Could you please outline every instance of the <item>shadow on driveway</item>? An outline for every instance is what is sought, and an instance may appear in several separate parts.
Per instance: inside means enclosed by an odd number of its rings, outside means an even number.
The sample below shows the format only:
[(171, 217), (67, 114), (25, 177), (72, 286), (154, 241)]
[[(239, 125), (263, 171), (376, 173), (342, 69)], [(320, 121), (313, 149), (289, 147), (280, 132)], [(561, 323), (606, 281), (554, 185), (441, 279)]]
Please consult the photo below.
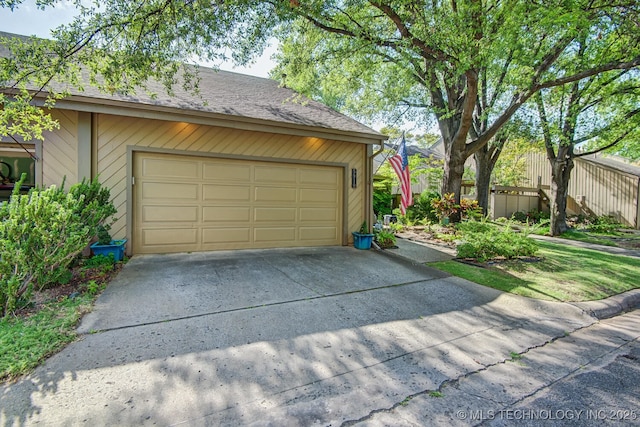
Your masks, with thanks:
[(79, 329), (85, 335), (26, 378), (2, 388), (0, 424), (25, 423), (114, 425), (195, 423), (200, 425), (245, 424), (306, 425), (316, 422), (327, 424), (360, 418), (376, 408), (389, 407), (418, 391), (437, 388), (440, 383), (510, 357), (508, 353), (540, 344), (594, 321), (573, 306), (512, 296), (372, 251), (360, 251), (346, 247), (242, 251), (134, 257), (99, 298), (94, 311), (86, 316)]

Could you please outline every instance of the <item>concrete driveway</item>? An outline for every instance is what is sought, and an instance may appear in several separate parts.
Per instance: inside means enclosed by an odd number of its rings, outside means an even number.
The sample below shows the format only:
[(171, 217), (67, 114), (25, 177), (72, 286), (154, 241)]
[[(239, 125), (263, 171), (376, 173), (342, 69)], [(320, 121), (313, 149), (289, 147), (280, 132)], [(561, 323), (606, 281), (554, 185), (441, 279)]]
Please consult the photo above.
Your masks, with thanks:
[(85, 316), (79, 330), (83, 336), (29, 376), (14, 384), (2, 386), (0, 397), (0, 424), (5, 425), (292, 425), (348, 425), (375, 412), (397, 407), (411, 396), (509, 359), (511, 352), (520, 353), (596, 321), (581, 310), (568, 304), (550, 303), (512, 296), (373, 251), (360, 251), (346, 247), (242, 251), (134, 257), (100, 297), (93, 312)]

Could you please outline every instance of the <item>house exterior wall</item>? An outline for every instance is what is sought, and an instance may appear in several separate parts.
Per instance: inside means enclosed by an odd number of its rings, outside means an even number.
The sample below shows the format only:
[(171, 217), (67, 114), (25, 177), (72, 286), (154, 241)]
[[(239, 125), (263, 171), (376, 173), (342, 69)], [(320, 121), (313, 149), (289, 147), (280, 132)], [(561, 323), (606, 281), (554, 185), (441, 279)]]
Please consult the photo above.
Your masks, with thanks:
[[(236, 158), (267, 159), (316, 163), (335, 163), (348, 164), (349, 169), (355, 168), (364, 179), (367, 145), (308, 137), (293, 136), (167, 121), (133, 118), (111, 115), (101, 114), (95, 116), (97, 159), (97, 172), (102, 183), (111, 189), (112, 198), (118, 211), (116, 223), (112, 226), (112, 234), (117, 237), (131, 234), (131, 230), (127, 230), (127, 219), (130, 215), (127, 199), (130, 195), (128, 188), (128, 153), (129, 147), (187, 154), (232, 156)], [(365, 214), (365, 192), (366, 182), (362, 178), (355, 189), (349, 186), (346, 190), (346, 224), (349, 230), (357, 230)]]
[[(569, 184), (569, 198), (567, 202), (568, 212), (575, 214), (613, 215), (622, 223), (639, 229), (638, 218), (639, 202), (638, 198), (640, 178), (632, 175), (581, 159), (577, 157)], [(543, 185), (551, 185), (551, 167), (544, 153), (529, 153), (527, 161), (527, 181), (524, 185), (536, 187), (539, 176)]]
[(65, 110), (53, 110), (50, 115), (59, 122), (59, 129), (44, 134), (45, 140), (42, 146), (43, 156), (43, 160), (41, 165), (42, 181), (43, 186), (47, 187), (52, 185), (61, 186), (64, 180), (67, 189), (70, 185), (79, 181), (78, 176), (78, 128), (79, 122), (78, 118), (79, 114), (75, 111)]

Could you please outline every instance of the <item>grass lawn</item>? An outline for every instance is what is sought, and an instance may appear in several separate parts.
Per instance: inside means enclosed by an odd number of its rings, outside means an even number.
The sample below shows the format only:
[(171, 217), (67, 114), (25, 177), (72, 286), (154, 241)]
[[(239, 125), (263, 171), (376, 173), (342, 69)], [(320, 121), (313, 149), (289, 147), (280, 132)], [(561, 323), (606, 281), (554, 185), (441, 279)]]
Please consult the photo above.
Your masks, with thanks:
[(94, 257), (72, 269), (70, 282), (64, 285), (53, 287), (36, 293), (29, 304), (16, 312), (0, 319), (0, 383), (30, 372), (48, 357), (59, 351), (77, 338), (76, 327), (83, 314), (91, 310), (94, 301), (109, 281), (119, 272), (123, 263), (114, 264), (112, 259), (102, 257)]
[(524, 296), (547, 300), (566, 301), (584, 301), (601, 299), (639, 287), (640, 267), (640, 258), (635, 258), (608, 254), (597, 251), (539, 241), (540, 250), (537, 255), (541, 257), (541, 261), (529, 261), (515, 260), (493, 263), (486, 263), (481, 267), (466, 264), (456, 261), (437, 262), (428, 265), (482, 285)]
[(76, 325), (83, 313), (89, 310), (93, 301), (94, 297), (88, 294), (84, 294), (72, 299), (65, 298), (61, 301), (51, 302), (45, 305), (36, 313), (27, 317), (9, 317), (5, 319), (0, 319), (0, 380), (5, 380), (29, 372), (48, 356), (60, 350), (68, 343), (75, 340), (76, 336), (75, 329)]
[(597, 244), (614, 247), (617, 246), (610, 236), (606, 236), (595, 234), (591, 234), (587, 232), (581, 231), (572, 230), (568, 230), (559, 237), (571, 240), (581, 241), (587, 243)]

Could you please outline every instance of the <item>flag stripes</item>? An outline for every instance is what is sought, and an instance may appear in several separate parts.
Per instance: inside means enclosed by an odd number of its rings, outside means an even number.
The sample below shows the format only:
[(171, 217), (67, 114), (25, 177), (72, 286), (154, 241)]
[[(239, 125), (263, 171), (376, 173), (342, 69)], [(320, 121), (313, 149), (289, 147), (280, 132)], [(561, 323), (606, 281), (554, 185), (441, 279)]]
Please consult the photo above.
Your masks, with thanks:
[(406, 151), (404, 133), (402, 139), (402, 140), (396, 154), (388, 160), (400, 180), (401, 199), (400, 210), (402, 215), (406, 215), (406, 208), (413, 204), (413, 199), (411, 186), (410, 173), (408, 163), (408, 159)]

